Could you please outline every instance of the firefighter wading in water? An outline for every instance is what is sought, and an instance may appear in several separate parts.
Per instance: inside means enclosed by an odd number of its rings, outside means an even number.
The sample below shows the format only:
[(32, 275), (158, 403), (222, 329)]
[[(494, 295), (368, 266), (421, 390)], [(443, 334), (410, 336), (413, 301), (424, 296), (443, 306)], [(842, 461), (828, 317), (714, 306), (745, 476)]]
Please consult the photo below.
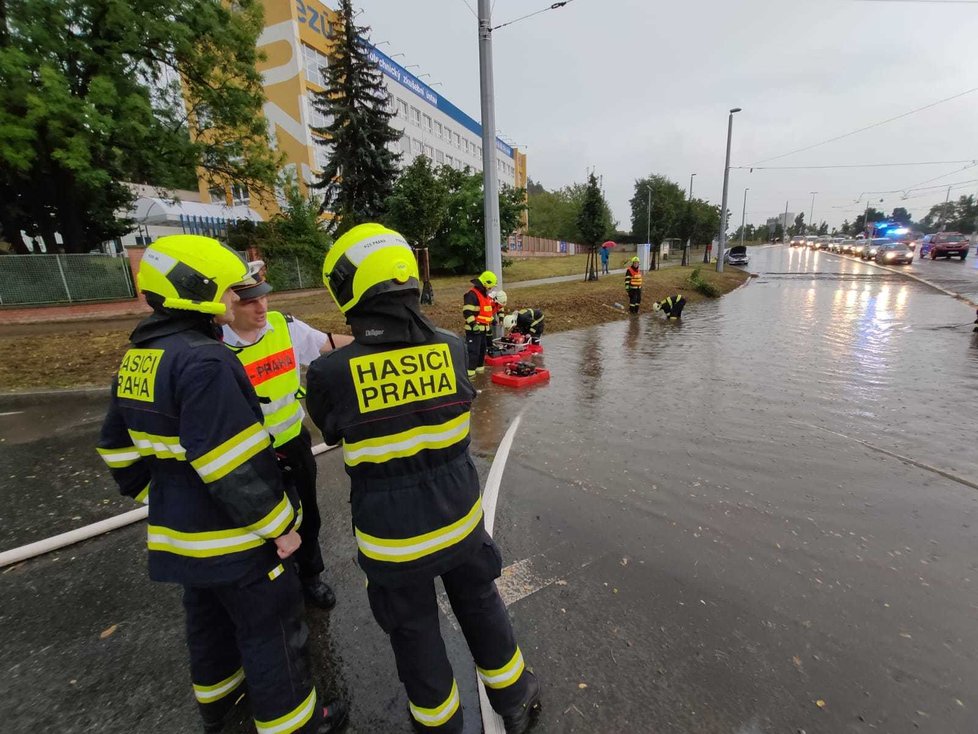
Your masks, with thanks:
[(346, 706), (336, 701), (323, 708), (313, 684), (306, 645), (308, 635), (299, 580), (290, 558), (300, 545), (301, 506), (293, 489), (283, 481), (256, 395), (240, 362), (220, 341), (220, 326), (233, 320), (232, 304), (238, 299), (231, 287), (248, 277), (248, 266), (234, 251), (209, 238), (192, 235), (165, 236), (146, 249), (138, 270), (138, 286), (154, 312), (137, 326), (112, 387), (111, 401), (97, 448), (124, 495), (149, 503), (148, 534), (149, 575), (155, 581), (182, 584), (193, 691), (207, 732), (220, 732), (232, 708), (246, 692), (259, 734), (328, 733), (340, 730), (346, 717)]
[(643, 278), (640, 266), (640, 261), (637, 256), (632, 258), (630, 264), (625, 273), (625, 286), (629, 301), (629, 312), (635, 314), (639, 313), (639, 307), (641, 302)]
[(367, 596), (376, 621), (389, 636), (415, 728), (424, 732), (462, 732), (462, 714), (458, 689), (440, 632), (434, 578), (440, 575), (491, 702), (511, 734), (530, 730), (539, 709), (539, 683), (526, 666), (495, 583), (503, 565), (499, 550), (484, 529), (478, 474), (469, 453), (470, 404), (476, 393), (466, 376), (464, 346), (454, 334), (435, 328), (419, 311), (420, 284), (414, 255), (402, 236), (377, 224), (363, 224), (348, 231), (331, 247), (324, 262), (324, 282), (352, 329), (355, 343), (319, 357), (307, 374), (307, 409), (328, 443), (342, 443), (346, 470), (351, 480), (351, 508), (360, 565), (368, 580)]
[(498, 281), (496, 275), (490, 271), (484, 271), (481, 275), (471, 281), (473, 287), (464, 294), (462, 311), (465, 322), (465, 337), (467, 352), (467, 376), (472, 377), (484, 371), (484, 363), (492, 328), (499, 306), (493, 297), (489, 294), (489, 290), (495, 287)]

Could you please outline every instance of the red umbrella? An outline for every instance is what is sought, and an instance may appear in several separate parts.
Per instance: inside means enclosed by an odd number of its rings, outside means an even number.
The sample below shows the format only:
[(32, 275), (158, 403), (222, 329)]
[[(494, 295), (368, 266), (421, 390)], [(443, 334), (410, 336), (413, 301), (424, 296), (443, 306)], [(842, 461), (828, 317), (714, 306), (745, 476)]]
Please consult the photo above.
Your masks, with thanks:
[(600, 246), (603, 248), (611, 249), (615, 247), (616, 243), (612, 241), (606, 241)]

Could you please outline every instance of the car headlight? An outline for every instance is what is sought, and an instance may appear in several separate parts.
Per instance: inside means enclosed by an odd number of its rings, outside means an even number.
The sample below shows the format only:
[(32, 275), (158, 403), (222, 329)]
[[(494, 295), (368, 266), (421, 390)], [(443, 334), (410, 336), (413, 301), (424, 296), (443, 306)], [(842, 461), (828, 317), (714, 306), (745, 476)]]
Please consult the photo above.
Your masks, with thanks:
[(891, 253), (886, 253), (885, 258), (888, 259), (893, 259), (896, 257), (896, 253)]

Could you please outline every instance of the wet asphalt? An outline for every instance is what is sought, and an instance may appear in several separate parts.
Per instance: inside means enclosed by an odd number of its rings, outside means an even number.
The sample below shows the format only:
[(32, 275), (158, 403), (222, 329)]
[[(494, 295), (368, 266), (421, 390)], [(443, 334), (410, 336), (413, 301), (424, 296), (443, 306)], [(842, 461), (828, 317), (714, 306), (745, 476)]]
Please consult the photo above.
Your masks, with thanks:
[[(544, 338), (550, 384), (514, 392), (478, 378), (472, 443), (484, 478), (502, 435), (515, 416), (523, 416), (503, 479), (495, 529), (508, 568), (501, 583), (525, 657), (543, 682), (545, 709), (538, 732), (696, 732), (728, 734), (890, 732), (978, 732), (978, 593), (978, 460), (973, 449), (978, 335), (972, 335), (973, 309), (926, 286), (850, 259), (778, 247), (752, 251), (750, 284), (717, 301), (689, 307), (681, 324), (646, 313), (634, 319)], [(177, 589), (148, 582), (139, 524), (0, 573), (0, 624), (4, 630), (0, 706), (5, 732), (196, 732)], [(0, 434), (0, 550), (130, 508), (116, 497), (93, 452), (103, 399), (78, 397), (1, 407)], [(322, 691), (350, 698), (352, 732), (408, 732), (404, 701), (386, 640), (370, 616), (350, 530), (347, 485), (338, 451), (319, 457), (324, 550), (340, 603), (332, 613), (308, 612)], [(480, 731), (475, 683), (461, 637), (447, 618), (443, 625), (461, 688), (468, 732)]]

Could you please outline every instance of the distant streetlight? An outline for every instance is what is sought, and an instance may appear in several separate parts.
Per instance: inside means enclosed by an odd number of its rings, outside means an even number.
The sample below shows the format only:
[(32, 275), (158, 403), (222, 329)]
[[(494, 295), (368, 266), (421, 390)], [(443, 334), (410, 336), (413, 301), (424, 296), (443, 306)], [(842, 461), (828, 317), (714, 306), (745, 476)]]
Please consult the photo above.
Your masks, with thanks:
[(690, 182), (688, 192), (688, 218), (687, 220), (689, 228), (687, 239), (684, 247), (681, 265), (686, 267), (689, 263), (689, 258), (691, 243), (691, 237), (693, 226), (692, 204), (693, 184), (693, 180), (697, 173), (690, 173)]
[(749, 187), (745, 188), (744, 195), (744, 199), (742, 216), (741, 237), (741, 246), (744, 246), (745, 228), (746, 205), (747, 201), (747, 195), (750, 189)]
[(815, 228), (813, 215), (814, 209), (815, 197), (818, 192), (810, 192), (812, 196), (812, 200), (809, 221), (809, 226), (813, 228), (813, 234), (817, 234), (817, 228)]
[(394, 58), (399, 57), (403, 57), (406, 55), (402, 52), (398, 52), (398, 53), (391, 54), (389, 58), (393, 59)]
[(719, 274), (723, 272), (724, 258), (724, 254), (726, 242), (726, 231), (727, 209), (729, 178), (732, 135), (733, 115), (741, 111), (741, 108), (734, 108), (729, 111), (725, 166), (723, 185), (721, 210), (720, 233), (717, 257), (717, 266), (716, 270)]

